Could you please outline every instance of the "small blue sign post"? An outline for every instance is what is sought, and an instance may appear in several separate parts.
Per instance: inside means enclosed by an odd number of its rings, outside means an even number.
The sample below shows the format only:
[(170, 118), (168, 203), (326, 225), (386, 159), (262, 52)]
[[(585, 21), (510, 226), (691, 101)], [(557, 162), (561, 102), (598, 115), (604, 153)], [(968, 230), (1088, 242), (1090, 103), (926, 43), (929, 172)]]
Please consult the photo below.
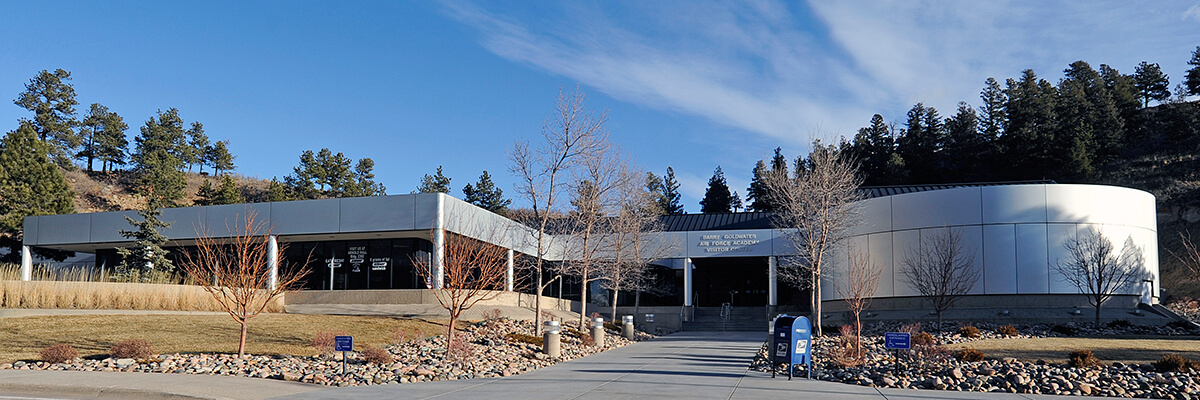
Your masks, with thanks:
[(335, 336), (334, 341), (335, 346), (335, 351), (339, 351), (342, 352), (342, 374), (346, 375), (346, 364), (347, 352), (353, 351), (353, 340), (352, 336)]
[(794, 374), (794, 365), (805, 364), (809, 380), (811, 379), (812, 365), (811, 338), (811, 326), (807, 317), (793, 317), (785, 314), (777, 317), (774, 322), (774, 328), (772, 334), (772, 345), (770, 357), (772, 364), (772, 377), (775, 377), (775, 365), (782, 363), (787, 365), (789, 381)]
[(885, 345), (885, 349), (890, 349), (894, 350), (896, 360), (893, 365), (895, 370), (898, 371), (899, 365), (900, 350), (907, 350), (911, 348), (911, 334), (903, 332), (886, 332), (884, 336)]

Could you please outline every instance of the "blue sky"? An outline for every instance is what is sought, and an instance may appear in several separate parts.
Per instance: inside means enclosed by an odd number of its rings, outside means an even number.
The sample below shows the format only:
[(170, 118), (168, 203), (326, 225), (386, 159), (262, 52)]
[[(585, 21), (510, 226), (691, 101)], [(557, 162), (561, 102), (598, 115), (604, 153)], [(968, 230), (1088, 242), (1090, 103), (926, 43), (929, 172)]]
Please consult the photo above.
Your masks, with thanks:
[(486, 169), (509, 195), (514, 195), (506, 151), (518, 139), (536, 140), (559, 90), (581, 86), (592, 109), (607, 109), (611, 136), (642, 167), (660, 174), (671, 165), (683, 184), (684, 208), (695, 213), (709, 175), (721, 164), (732, 187), (744, 195), (752, 165), (779, 145), (789, 157), (805, 152), (811, 140), (850, 136), (876, 112), (895, 122), (918, 100), (950, 114), (959, 100), (975, 105), (986, 77), (1012, 78), (1028, 67), (1054, 82), (1073, 60), (1109, 65), (1129, 74), (1140, 61), (1158, 62), (1176, 84), (1200, 38), (1200, 1), (1126, 2), (1011, 2), (907, 1), (741, 2), (658, 1), (484, 2), (456, 1), (372, 2), (0, 2), (0, 99), (0, 130), (11, 131), (28, 112), (10, 103), (39, 70), (61, 68), (72, 71), (81, 111), (95, 101), (126, 117), (131, 135), (158, 109), (178, 108), (185, 121), (202, 121), (212, 139), (229, 139), (241, 174), (268, 179), (288, 175), (303, 150), (326, 147), (354, 158), (373, 157), (378, 178), (393, 195), (413, 191), (421, 176), (443, 165), (456, 194)]

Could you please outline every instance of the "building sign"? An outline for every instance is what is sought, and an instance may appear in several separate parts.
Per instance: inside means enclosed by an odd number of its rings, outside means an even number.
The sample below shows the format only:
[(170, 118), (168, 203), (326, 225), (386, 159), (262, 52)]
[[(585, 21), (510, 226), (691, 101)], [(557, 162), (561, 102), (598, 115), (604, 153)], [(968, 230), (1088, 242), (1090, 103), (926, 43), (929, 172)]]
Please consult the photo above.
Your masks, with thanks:
[(330, 269), (340, 268), (342, 265), (344, 261), (344, 259), (340, 258), (332, 258), (328, 259), (324, 259), (327, 265)]
[(370, 258), (371, 271), (382, 271), (387, 270), (391, 262), (391, 258)]
[(688, 234), (689, 248), (688, 257), (742, 257), (771, 255), (771, 242), (773, 238), (773, 231), (769, 230), (741, 230), (719, 231), (708, 231), (692, 232)]
[(348, 246), (347, 257), (349, 258), (349, 262), (352, 268), (352, 272), (361, 272), (360, 268), (366, 259), (367, 253), (367, 246)]

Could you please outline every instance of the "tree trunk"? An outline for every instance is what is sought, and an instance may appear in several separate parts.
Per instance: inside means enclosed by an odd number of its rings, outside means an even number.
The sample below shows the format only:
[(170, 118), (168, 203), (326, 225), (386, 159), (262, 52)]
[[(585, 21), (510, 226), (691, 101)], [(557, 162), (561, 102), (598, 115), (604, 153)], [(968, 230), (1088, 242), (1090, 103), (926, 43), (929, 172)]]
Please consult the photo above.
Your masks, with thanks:
[(611, 307), (611, 317), (615, 320), (617, 304), (618, 297), (619, 291), (619, 286), (613, 288), (612, 302)]
[(1100, 309), (1101, 307), (1099, 302), (1095, 308), (1095, 323), (1096, 327), (1099, 327), (1100, 323)]
[(813, 274), (812, 278), (813, 282), (812, 307), (813, 323), (812, 330), (815, 336), (822, 336), (821, 299), (821, 288), (819, 267), (813, 269)]
[(454, 339), (454, 326), (458, 316), (451, 312), (451, 316), (447, 328), (447, 333), (446, 350), (445, 354), (444, 359), (449, 359), (451, 356), (452, 343)]
[(239, 321), (241, 325), (240, 334), (240, 338), (238, 352), (239, 358), (245, 358), (245, 349), (247, 334), (247, 323), (249, 322), (243, 319)]
[[(581, 308), (580, 313), (579, 328), (582, 333), (586, 330), (585, 322), (586, 322), (588, 278), (588, 272), (586, 269), (582, 271), (581, 296)], [(560, 292), (560, 298), (562, 295)]]

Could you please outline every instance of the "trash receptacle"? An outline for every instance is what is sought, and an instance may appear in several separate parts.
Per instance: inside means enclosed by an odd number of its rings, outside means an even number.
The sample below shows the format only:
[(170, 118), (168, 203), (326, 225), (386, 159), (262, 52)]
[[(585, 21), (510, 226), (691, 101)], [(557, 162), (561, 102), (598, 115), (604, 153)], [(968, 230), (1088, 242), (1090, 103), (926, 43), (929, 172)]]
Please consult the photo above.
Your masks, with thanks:
[(773, 323), (774, 331), (772, 335), (772, 342), (770, 358), (772, 367), (772, 376), (775, 377), (775, 366), (786, 363), (789, 381), (794, 374), (795, 365), (806, 365), (807, 376), (811, 379), (812, 362), (811, 347), (811, 326), (808, 319), (802, 316), (795, 317), (784, 314), (777, 317)]
[(556, 358), (561, 356), (561, 349), (560, 334), (561, 330), (559, 322), (551, 320), (545, 323), (543, 339), (543, 352), (550, 357)]

